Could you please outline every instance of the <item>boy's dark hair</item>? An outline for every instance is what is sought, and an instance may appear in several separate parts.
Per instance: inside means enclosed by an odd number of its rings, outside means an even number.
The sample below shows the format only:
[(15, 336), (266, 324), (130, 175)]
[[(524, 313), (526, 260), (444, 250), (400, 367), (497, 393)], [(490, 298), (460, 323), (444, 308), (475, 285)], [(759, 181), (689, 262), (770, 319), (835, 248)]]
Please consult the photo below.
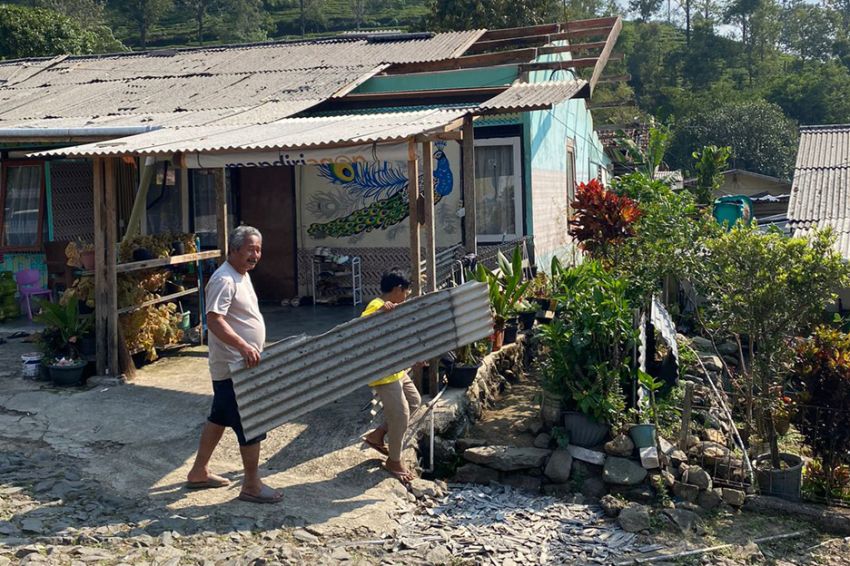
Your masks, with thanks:
[(410, 280), (406, 273), (405, 273), (399, 269), (393, 269), (384, 273), (381, 278), (380, 287), (382, 293), (389, 293), (395, 288), (400, 286), (404, 289), (410, 288), (411, 284)]

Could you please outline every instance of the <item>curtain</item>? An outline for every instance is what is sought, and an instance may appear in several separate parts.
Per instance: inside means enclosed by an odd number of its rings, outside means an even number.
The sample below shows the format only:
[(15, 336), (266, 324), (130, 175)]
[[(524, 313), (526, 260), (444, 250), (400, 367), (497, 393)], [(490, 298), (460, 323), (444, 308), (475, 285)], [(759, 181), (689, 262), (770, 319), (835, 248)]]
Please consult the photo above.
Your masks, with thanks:
[(481, 235), (517, 235), (519, 231), (516, 225), (515, 206), (516, 183), (513, 145), (500, 145), (496, 146), (480, 146), (475, 148), (475, 184), (477, 232)]
[(179, 233), (183, 232), (182, 225), (182, 208), (180, 191), (178, 188), (176, 170), (169, 165), (166, 170), (166, 164), (159, 164), (153, 179), (147, 195), (147, 234), (160, 234), (168, 232)]
[(34, 246), (39, 244), (38, 226), (41, 213), (40, 207), (41, 201), (42, 165), (32, 165), (30, 166), (9, 166), (7, 170), (7, 179), (4, 206), (4, 216), (2, 240), (1, 245), (13, 247)]

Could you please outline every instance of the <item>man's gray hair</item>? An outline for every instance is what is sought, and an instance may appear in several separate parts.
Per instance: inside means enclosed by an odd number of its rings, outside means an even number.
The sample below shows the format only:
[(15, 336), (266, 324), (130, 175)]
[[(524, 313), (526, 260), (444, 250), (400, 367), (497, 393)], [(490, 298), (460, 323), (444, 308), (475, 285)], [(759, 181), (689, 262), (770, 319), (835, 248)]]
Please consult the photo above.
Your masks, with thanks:
[(262, 243), (262, 236), (259, 230), (253, 227), (245, 225), (241, 225), (234, 229), (229, 236), (228, 245), (230, 250), (239, 250), (245, 243), (248, 238), (255, 235)]

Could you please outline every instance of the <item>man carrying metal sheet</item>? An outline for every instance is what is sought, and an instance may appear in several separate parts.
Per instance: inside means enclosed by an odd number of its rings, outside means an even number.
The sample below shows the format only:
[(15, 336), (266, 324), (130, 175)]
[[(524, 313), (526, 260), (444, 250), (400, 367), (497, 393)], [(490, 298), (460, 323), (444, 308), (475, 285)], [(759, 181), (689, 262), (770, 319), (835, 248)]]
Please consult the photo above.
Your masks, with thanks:
[(238, 498), (244, 501), (259, 503), (275, 503), (282, 500), (283, 494), (262, 483), (258, 471), (261, 441), (265, 439), (265, 434), (249, 439), (245, 438), (235, 396), (229, 365), (243, 360), (247, 368), (258, 366), (265, 338), (265, 323), (259, 309), (258, 301), (248, 272), (256, 266), (262, 255), (262, 236), (256, 228), (241, 225), (230, 234), (228, 259), (215, 272), (206, 286), (206, 309), (209, 331), (209, 363), (214, 393), (211, 411), (203, 429), (195, 462), (187, 477), (187, 487), (191, 489), (217, 488), (229, 485), (229, 480), (209, 472), (208, 463), (226, 428), (232, 428), (237, 435), (244, 469), (243, 486)]
[[(364, 443), (387, 457), (383, 467), (405, 484), (415, 479), (413, 473), (403, 466), (401, 459), (403, 439), (408, 426), (410, 415), (416, 412), (421, 403), (421, 398), (407, 371), (401, 371), (369, 383), (381, 401), (385, 419), (384, 423), (363, 437)], [(393, 270), (381, 276), (381, 296), (372, 300), (360, 316), (364, 317), (381, 312), (388, 312), (407, 299), (410, 293), (410, 280), (398, 270)], [(386, 437), (387, 444), (383, 443)]]

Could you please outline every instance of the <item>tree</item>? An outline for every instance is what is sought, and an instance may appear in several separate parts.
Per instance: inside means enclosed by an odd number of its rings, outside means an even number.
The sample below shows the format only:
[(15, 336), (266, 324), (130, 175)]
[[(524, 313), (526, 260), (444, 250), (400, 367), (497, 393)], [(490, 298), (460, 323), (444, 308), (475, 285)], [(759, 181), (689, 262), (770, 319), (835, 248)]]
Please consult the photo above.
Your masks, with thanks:
[(723, 172), (727, 167), (728, 160), (731, 155), (731, 147), (726, 146), (722, 147), (711, 145), (703, 148), (699, 151), (695, 151), (692, 155), (696, 162), (694, 168), (697, 174), (697, 183), (695, 193), (698, 204), (711, 205), (714, 193), (721, 187), (723, 180)]
[(64, 54), (85, 54), (97, 52), (103, 45), (100, 38), (93, 32), (85, 30), (72, 19), (51, 10), (11, 5), (0, 5), (0, 59), (9, 59), (31, 57), (43, 57)]
[(701, 111), (680, 121), (675, 127), (670, 151), (668, 157), (671, 167), (691, 171), (693, 152), (707, 145), (732, 146), (732, 166), (782, 178), (789, 178), (793, 167), (798, 137), (796, 124), (785, 116), (781, 107), (759, 100), (751, 102), (736, 102)]
[(227, 42), (253, 42), (266, 40), (271, 26), (269, 18), (263, 7), (261, 0), (227, 0), (218, 31), (219, 38)]
[(132, 21), (135, 25), (139, 33), (140, 46), (144, 49), (147, 45), (148, 34), (151, 28), (158, 23), (165, 14), (172, 6), (172, 0), (127, 0), (116, 3), (116, 8)]
[(801, 124), (850, 123), (850, 69), (836, 61), (831, 61), (821, 65), (809, 64), (790, 68), (788, 73), (778, 76), (768, 84), (765, 98), (781, 107), (787, 115)]
[(383, 0), (349, 0), (349, 4), (355, 19), (355, 25), (357, 30), (359, 31), (364, 20), (367, 16), (379, 10), (383, 5)]
[(208, 17), (214, 12), (221, 10), (227, 3), (222, 0), (178, 0), (178, 6), (184, 9), (191, 14), (195, 22), (196, 30), (196, 38), (199, 43), (203, 43), (203, 36), (205, 29), (205, 24)]
[(820, 6), (808, 4), (799, 0), (784, 11), (781, 38), (782, 45), (790, 52), (798, 56), (803, 62), (810, 61), (826, 61), (832, 57), (834, 44), (837, 38), (836, 19), (831, 11)]
[(486, 28), (491, 29), (526, 26), (557, 21), (561, 13), (561, 0), (493, 0), (486, 2), (479, 0), (432, 0), (430, 13), (426, 20), (427, 28), (433, 31), (444, 31)]
[(94, 44), (91, 49), (95, 53), (118, 52), (127, 50), (125, 45), (116, 39), (112, 31), (108, 26), (106, 22), (105, 0), (36, 0), (34, 3), (36, 7), (44, 8), (68, 17), (83, 30), (92, 34)]
[(630, 11), (636, 13), (641, 21), (646, 22), (650, 20), (651, 16), (659, 10), (664, 0), (629, 0), (628, 6)]

